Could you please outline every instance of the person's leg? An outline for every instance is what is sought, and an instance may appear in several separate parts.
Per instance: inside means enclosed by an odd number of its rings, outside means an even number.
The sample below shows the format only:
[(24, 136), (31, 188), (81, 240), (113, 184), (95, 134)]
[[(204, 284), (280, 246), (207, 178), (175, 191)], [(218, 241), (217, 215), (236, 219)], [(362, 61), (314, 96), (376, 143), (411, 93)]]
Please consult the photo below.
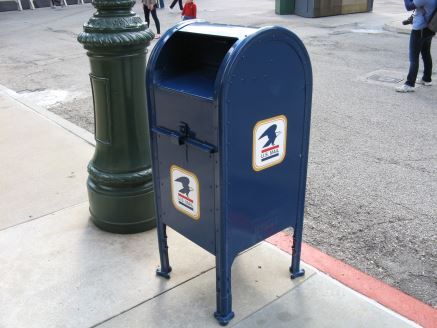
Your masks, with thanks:
[(160, 24), (159, 20), (157, 16), (156, 9), (156, 4), (155, 6), (151, 12), (151, 14), (155, 24), (157, 32), (157, 35), (160, 35)]
[(179, 0), (178, 3), (179, 3), (179, 7), (182, 12), (183, 8), (182, 0)]
[(170, 6), (170, 9), (174, 9), (173, 8), (176, 4), (178, 1), (179, 0), (173, 0), (173, 1)]
[(150, 26), (150, 11), (148, 7), (149, 6), (143, 5), (144, 14), (145, 16), (145, 20), (147, 24), (148, 29)]
[(421, 52), (424, 65), (424, 70), (422, 80), (426, 82), (431, 82), (432, 68), (433, 67), (432, 62), (431, 50), (432, 37), (427, 37), (422, 43), (422, 47)]
[(422, 40), (421, 36), (422, 30), (412, 30), (410, 35), (409, 52), (409, 59), (410, 63), (409, 72), (405, 84), (409, 86), (414, 87), (418, 72), (419, 66), (419, 57), (421, 48)]

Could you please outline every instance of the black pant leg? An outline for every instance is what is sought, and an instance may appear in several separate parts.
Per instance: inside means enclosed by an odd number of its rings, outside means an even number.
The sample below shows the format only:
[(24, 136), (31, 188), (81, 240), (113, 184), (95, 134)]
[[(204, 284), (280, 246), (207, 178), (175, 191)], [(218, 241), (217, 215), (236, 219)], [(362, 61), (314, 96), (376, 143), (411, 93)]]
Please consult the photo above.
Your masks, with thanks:
[(419, 58), (422, 45), (422, 39), (421, 30), (412, 30), (410, 35), (409, 52), (409, 59), (410, 63), (409, 72), (407, 78), (406, 84), (412, 87), (416, 86), (415, 85), (419, 67)]
[(173, 8), (176, 4), (178, 1), (179, 0), (173, 0), (173, 1), (170, 6), (171, 9), (173, 9)]
[(150, 26), (150, 10), (147, 6), (143, 4), (143, 8), (145, 17), (145, 20), (147, 24), (148, 29)]
[(423, 42), (421, 50), (421, 53), (424, 65), (424, 69), (423, 73), (422, 80), (427, 82), (431, 82), (432, 69), (433, 65), (432, 62), (431, 49), (432, 37), (427, 37)]
[(155, 24), (157, 32), (157, 34), (160, 34), (160, 24), (159, 20), (157, 16), (156, 8), (156, 4), (153, 9), (152, 11), (151, 9), (151, 14)]

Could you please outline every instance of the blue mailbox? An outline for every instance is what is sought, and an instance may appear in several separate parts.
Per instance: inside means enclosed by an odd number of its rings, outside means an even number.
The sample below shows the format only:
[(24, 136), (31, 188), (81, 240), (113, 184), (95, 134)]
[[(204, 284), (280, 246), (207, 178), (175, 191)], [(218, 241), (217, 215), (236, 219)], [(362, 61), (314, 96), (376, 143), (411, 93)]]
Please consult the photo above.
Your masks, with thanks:
[(216, 257), (217, 308), (215, 315), (220, 324), (225, 325), (233, 318), (231, 288), (231, 266), (238, 253), (288, 227), (294, 228), (292, 260), (290, 270), (292, 278), (303, 275), (304, 271), (300, 269), (300, 259), (308, 153), (312, 91), (312, 74), (309, 56), (303, 44), (295, 34), (282, 27), (254, 28), (213, 24), (198, 20), (181, 22), (169, 30), (158, 42), (150, 55), (146, 77), (149, 114), (158, 235), (161, 266), (157, 271), (158, 275), (168, 278), (171, 268), (169, 263), (166, 227), (169, 226), (209, 252)]

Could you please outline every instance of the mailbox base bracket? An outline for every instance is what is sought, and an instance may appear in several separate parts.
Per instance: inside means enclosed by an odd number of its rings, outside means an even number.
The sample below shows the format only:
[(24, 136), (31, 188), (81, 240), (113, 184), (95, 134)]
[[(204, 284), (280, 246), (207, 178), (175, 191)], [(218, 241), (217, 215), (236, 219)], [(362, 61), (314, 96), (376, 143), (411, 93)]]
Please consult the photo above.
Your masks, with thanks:
[(158, 275), (158, 276), (166, 278), (166, 279), (170, 279), (170, 273), (172, 270), (170, 266), (169, 270), (165, 271), (161, 270), (161, 268), (158, 268), (156, 271), (156, 275)]
[(218, 321), (220, 325), (225, 326), (229, 323), (232, 318), (234, 318), (234, 312), (232, 311), (226, 315), (222, 315), (217, 312), (214, 312), (214, 316)]
[(303, 269), (298, 270), (297, 272), (293, 272), (292, 267), (290, 267), (290, 274), (291, 272), (290, 278), (293, 279), (303, 276), (304, 276), (305, 272), (305, 270)]

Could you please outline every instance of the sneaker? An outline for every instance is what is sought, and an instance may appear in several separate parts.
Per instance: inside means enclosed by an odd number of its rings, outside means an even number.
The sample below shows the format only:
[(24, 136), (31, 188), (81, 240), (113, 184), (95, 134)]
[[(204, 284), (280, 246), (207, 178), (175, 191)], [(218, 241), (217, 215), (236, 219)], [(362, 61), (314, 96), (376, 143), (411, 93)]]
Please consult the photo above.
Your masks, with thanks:
[(414, 92), (415, 90), (415, 88), (410, 86), (406, 84), (404, 84), (401, 86), (396, 88), (396, 91), (399, 92), (403, 93), (410, 92)]
[(160, 34), (156, 34), (154, 38), (157, 39), (158, 39), (162, 36)]
[(425, 86), (432, 86), (432, 82), (433, 81), (427, 82), (421, 79), (419, 80), (420, 79), (416, 80), (416, 84), (424, 85)]

